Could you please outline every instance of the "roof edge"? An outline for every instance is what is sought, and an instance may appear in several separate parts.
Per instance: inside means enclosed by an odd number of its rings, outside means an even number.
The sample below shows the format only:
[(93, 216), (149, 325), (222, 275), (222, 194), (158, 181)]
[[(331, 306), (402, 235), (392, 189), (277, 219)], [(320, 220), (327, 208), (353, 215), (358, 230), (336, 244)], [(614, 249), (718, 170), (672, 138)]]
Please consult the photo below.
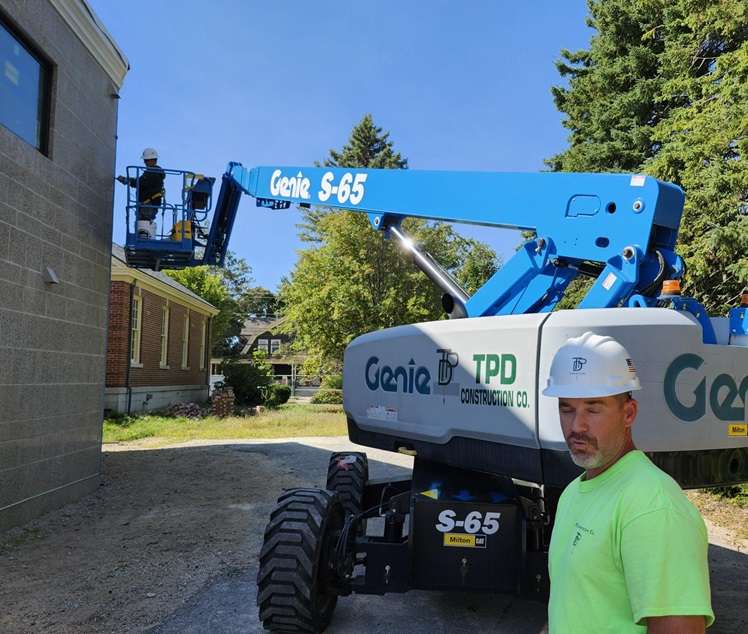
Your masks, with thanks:
[(153, 290), (167, 298), (205, 313), (212, 317), (218, 314), (220, 310), (204, 300), (197, 300), (188, 295), (182, 293), (176, 289), (161, 282), (157, 279), (143, 274), (136, 269), (132, 269), (128, 267), (121, 267), (113, 265), (110, 278), (111, 282), (124, 282), (130, 284), (137, 282), (141, 286), (146, 287)]
[(130, 68), (128, 60), (92, 9), (86, 0), (50, 0), (51, 4), (116, 85), (117, 89), (121, 87), (126, 74)]

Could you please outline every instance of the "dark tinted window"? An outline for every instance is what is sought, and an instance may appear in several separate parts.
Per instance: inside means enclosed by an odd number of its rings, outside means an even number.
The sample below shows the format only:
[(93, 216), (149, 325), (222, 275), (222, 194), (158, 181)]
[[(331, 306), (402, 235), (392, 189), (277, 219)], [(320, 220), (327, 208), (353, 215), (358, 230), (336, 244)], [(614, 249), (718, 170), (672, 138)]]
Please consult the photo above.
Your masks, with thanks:
[(0, 20), (0, 123), (29, 143), (46, 153), (46, 89), (48, 72), (45, 66), (36, 55), (10, 31), (9, 27)]

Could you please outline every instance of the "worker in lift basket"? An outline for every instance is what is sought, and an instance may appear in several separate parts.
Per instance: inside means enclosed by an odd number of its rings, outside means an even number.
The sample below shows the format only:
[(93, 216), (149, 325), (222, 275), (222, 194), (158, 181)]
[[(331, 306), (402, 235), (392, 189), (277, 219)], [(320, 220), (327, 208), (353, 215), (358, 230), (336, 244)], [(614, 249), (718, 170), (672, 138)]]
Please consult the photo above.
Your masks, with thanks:
[(154, 221), (158, 208), (161, 204), (165, 174), (162, 168), (157, 165), (158, 153), (154, 148), (148, 147), (143, 150), (142, 155), (146, 168), (138, 178), (128, 178), (124, 176), (116, 176), (119, 182), (138, 189), (138, 201), (137, 232), (139, 238), (154, 239), (156, 229)]
[(549, 634), (592, 634), (637, 632), (679, 634), (701, 633), (713, 623), (707, 557), (707, 535), (703, 519), (676, 482), (633, 445), (632, 430), (639, 407), (631, 392), (642, 389), (632, 359), (623, 346), (613, 338), (588, 332), (569, 340), (555, 354), (544, 395), (557, 398), (562, 431), (574, 463), (586, 471), (569, 484), (560, 497), (549, 552), (550, 593), (549, 612)]

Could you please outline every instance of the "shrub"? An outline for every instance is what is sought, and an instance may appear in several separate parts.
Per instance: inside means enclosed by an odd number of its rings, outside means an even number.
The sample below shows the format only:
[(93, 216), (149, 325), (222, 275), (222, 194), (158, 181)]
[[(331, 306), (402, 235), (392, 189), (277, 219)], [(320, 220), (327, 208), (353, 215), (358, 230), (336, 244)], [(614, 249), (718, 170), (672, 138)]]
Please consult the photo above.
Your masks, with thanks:
[(311, 403), (316, 404), (343, 404), (343, 395), (342, 390), (328, 388), (324, 387), (317, 391), (311, 399)]
[(289, 400), (291, 393), (291, 389), (288, 385), (275, 384), (270, 386), (268, 393), (268, 397), (265, 403), (268, 407), (277, 407), (285, 403)]
[(322, 381), (322, 388), (328, 388), (333, 389), (342, 390), (343, 386), (343, 379), (342, 374), (332, 374), (324, 377)]
[(269, 393), (272, 382), (272, 367), (267, 363), (265, 353), (254, 353), (252, 362), (243, 364), (234, 362), (225, 363), (223, 368), (224, 382), (233, 388), (236, 400), (239, 405), (251, 406), (264, 404)]

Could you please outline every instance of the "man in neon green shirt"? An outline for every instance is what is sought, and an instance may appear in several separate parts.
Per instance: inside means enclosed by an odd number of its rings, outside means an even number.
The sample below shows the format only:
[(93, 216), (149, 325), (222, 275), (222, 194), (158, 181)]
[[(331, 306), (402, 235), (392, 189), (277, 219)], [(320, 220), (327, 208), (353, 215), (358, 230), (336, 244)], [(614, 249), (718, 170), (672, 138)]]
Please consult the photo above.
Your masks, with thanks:
[(711, 608), (707, 554), (707, 534), (702, 518), (673, 479), (655, 466), (633, 443), (631, 430), (639, 407), (631, 392), (641, 389), (632, 359), (615, 339), (588, 333), (570, 340), (555, 353), (545, 395), (558, 397), (562, 430), (573, 461), (586, 471), (567, 486), (560, 499), (552, 534), (549, 557), (551, 588), (549, 608), (549, 634), (599, 634), (608, 633), (689, 634), (702, 633), (715, 619)]

